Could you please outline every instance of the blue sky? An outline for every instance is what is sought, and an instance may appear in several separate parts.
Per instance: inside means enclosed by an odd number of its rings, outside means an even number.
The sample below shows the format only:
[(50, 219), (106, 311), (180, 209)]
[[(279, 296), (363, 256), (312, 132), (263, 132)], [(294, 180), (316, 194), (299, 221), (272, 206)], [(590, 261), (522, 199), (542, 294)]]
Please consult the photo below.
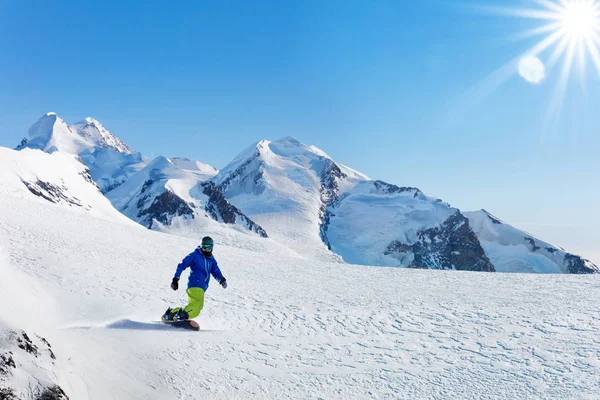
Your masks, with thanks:
[[(15, 147), (38, 116), (53, 110), (70, 123), (92, 115), (131, 146), (146, 155), (185, 156), (223, 168), (237, 153), (255, 141), (290, 136), (321, 148), (338, 161), (376, 178), (400, 185), (415, 186), (464, 210), (485, 208), (502, 219), (570, 251), (578, 252), (600, 263), (600, 215), (597, 211), (600, 158), (598, 74), (589, 63), (584, 73), (573, 71), (561, 113), (547, 111), (560, 70), (550, 70), (541, 84), (533, 85), (514, 73), (500, 85), (486, 85), (486, 77), (539, 41), (540, 37), (515, 41), (515, 33), (537, 26), (535, 21), (493, 15), (474, 8), (481, 2), (433, 0), (409, 1), (242, 1), (146, 2), (0, 1), (0, 146)], [(532, 1), (506, 0), (483, 3), (521, 7)], [(549, 115), (559, 118), (551, 125)], [(548, 52), (539, 57), (548, 60)]]

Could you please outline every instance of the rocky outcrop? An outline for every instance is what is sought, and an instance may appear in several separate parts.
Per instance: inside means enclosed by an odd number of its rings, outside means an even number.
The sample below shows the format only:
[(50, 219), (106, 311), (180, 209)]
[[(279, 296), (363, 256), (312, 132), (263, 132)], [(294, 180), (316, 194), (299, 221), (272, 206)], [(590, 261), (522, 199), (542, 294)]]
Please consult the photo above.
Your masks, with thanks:
[(22, 180), (23, 183), (31, 193), (52, 203), (64, 203), (75, 206), (81, 207), (82, 205), (81, 201), (77, 198), (69, 194), (69, 189), (65, 186), (60, 186), (47, 182), (42, 181), (38, 179), (34, 182)]
[(413, 197), (417, 197), (421, 192), (418, 188), (412, 187), (401, 187), (381, 181), (377, 180), (373, 182), (373, 183), (378, 192), (380, 192), (383, 194), (394, 194), (410, 192), (414, 192)]
[(205, 208), (211, 217), (217, 221), (229, 224), (236, 224), (240, 220), (247, 228), (263, 237), (268, 237), (267, 233), (264, 229), (249, 218), (237, 208), (227, 201), (222, 191), (214, 183), (209, 181), (201, 184), (203, 192), (209, 198)]
[[(91, 184), (97, 188), (99, 190), (100, 190), (99, 186), (97, 184), (93, 179), (91, 175), (90, 169), (86, 166), (82, 172), (78, 175), (82, 176), (85, 181)], [(84, 165), (85, 165), (81, 159), (82, 158), (78, 158), (78, 162), (79, 161)]]
[(600, 273), (600, 268), (588, 260), (583, 259), (582, 257), (581, 257), (569, 253), (565, 254), (563, 266), (566, 273), (573, 274), (593, 274)]
[(537, 246), (536, 243), (535, 239), (530, 237), (525, 237), (524, 239), (527, 243), (529, 248), (532, 252), (536, 252), (536, 251), (541, 249), (541, 247)]
[[(140, 198), (138, 201), (138, 207), (140, 210), (137, 216), (140, 219), (141, 223), (151, 229), (155, 220), (165, 225), (170, 225), (173, 218), (183, 216), (192, 219), (194, 218), (194, 213), (192, 207), (186, 202), (178, 196), (168, 190), (155, 197), (149, 208), (143, 208), (144, 204), (147, 199), (146, 197)], [(143, 193), (148, 182), (146, 182), (145, 186), (142, 190)], [(150, 186), (152, 183), (150, 180)]]
[(62, 388), (53, 381), (57, 375), (53, 370), (55, 366), (56, 356), (47, 340), (39, 336), (32, 337), (24, 331), (13, 330), (2, 328), (0, 332), (0, 399), (5, 400), (12, 400), (28, 398), (39, 400), (68, 400), (68, 397)]
[(320, 232), (320, 236), (325, 245), (331, 250), (331, 245), (327, 236), (327, 232), (331, 218), (333, 214), (329, 207), (333, 205), (339, 196), (339, 180), (346, 178), (347, 176), (333, 161), (327, 160), (326, 165), (322, 172), (320, 179), (321, 180), (320, 197), (321, 205), (319, 211), (319, 215), (320, 223), (319, 228)]
[(383, 254), (400, 258), (412, 255), (412, 262), (407, 266), (411, 268), (478, 271), (495, 272), (495, 268), (486, 255), (477, 237), (470, 227), (467, 219), (458, 210), (440, 226), (422, 231), (417, 234), (418, 240), (412, 244), (408, 244), (397, 241), (390, 243)]

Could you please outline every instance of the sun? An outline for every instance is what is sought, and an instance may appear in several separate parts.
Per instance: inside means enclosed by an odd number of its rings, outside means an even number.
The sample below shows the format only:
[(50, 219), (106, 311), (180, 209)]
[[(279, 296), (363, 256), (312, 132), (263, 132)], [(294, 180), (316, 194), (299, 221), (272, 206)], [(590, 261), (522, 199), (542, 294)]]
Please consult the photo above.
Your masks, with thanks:
[(550, 69), (564, 56), (561, 79), (566, 79), (576, 58), (579, 62), (581, 71), (585, 71), (585, 64), (588, 60), (592, 61), (598, 74), (600, 74), (600, 0), (527, 0), (531, 4), (530, 8), (486, 8), (496, 14), (540, 21), (539, 25), (516, 35), (520, 39), (528, 39), (538, 36), (542, 37), (540, 41), (522, 55), (536, 57), (550, 49), (552, 50), (547, 62)]
[[(492, 93), (517, 72), (530, 83), (538, 84), (554, 75), (557, 77), (553, 93), (548, 100), (548, 106), (544, 131), (550, 132), (558, 126), (557, 122), (561, 113), (571, 76), (578, 71), (582, 88), (590, 70), (587, 65), (591, 65), (595, 78), (600, 78), (600, 0), (520, 0), (527, 5), (512, 8), (483, 5), (474, 7), (484, 14), (516, 18), (533, 21), (536, 25), (528, 24), (528, 29), (510, 36), (511, 40), (524, 41), (539, 38), (533, 45), (507, 62), (468, 90), (463, 97), (467, 105), (480, 101)], [(574, 72), (576, 64), (580, 67)]]
[(566, 1), (562, 3), (563, 9), (559, 12), (561, 28), (571, 40), (594, 40), (597, 35), (598, 29), (600, 25), (599, 20), (599, 11), (598, 6), (595, 1)]

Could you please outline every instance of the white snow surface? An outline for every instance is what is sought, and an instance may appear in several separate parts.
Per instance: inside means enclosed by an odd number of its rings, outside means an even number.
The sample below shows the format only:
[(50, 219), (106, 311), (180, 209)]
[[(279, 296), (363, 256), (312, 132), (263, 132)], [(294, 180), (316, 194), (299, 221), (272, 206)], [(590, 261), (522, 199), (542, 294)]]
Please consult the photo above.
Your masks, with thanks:
[[(188, 239), (140, 228), (124, 218), (115, 221), (65, 204), (51, 204), (23, 191), (21, 180), (9, 178), (3, 163), (0, 190), (0, 324), (36, 333), (49, 341), (57, 358), (54, 363), (31, 361), (26, 354), (0, 340), (1, 352), (13, 350), (18, 366), (8, 377), (0, 377), (0, 387), (11, 386), (24, 398), (34, 398), (30, 382), (40, 381), (59, 384), (72, 399), (230, 399), (234, 398), (455, 399), (595, 399), (600, 388), (600, 305), (600, 276), (499, 274), (380, 268), (303, 260), (270, 240), (226, 229), (198, 232), (198, 239)], [(200, 236), (210, 233), (216, 240), (215, 255), (230, 286), (224, 291), (214, 280), (207, 291), (200, 332), (181, 331), (155, 323), (167, 306), (181, 304), (185, 299), (184, 291), (173, 292), (168, 287), (178, 262), (197, 246)], [(39, 157), (66, 157), (29, 151), (20, 154)]]

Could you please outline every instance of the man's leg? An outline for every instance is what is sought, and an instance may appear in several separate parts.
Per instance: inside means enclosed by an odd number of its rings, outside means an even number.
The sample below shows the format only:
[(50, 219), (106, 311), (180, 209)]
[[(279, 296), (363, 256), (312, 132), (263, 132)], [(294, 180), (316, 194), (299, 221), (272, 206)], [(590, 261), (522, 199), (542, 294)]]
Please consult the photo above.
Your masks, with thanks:
[(192, 319), (198, 316), (203, 308), (204, 302), (204, 289), (200, 288), (188, 288), (187, 291), (189, 302), (184, 308), (184, 310), (188, 315), (188, 319)]

